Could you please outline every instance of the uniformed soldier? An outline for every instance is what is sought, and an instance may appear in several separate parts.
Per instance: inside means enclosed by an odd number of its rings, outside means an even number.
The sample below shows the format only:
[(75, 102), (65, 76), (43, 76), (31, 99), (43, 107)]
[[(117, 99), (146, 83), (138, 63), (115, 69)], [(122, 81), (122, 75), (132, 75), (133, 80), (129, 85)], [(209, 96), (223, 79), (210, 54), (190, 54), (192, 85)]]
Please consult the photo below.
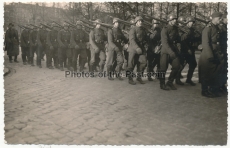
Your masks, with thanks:
[(30, 30), (27, 28), (26, 28), (22, 31), (20, 39), (21, 50), (23, 63), (25, 66), (27, 63), (27, 61), (29, 65), (30, 61), (30, 49), (29, 38)]
[(108, 79), (110, 80), (114, 80), (112, 76), (112, 74), (114, 71), (115, 69), (116, 75), (117, 77), (118, 75), (119, 80), (123, 80), (120, 73), (122, 68), (122, 66), (124, 62), (123, 51), (122, 53), (123, 45), (122, 47), (123, 42), (125, 45), (128, 41), (125, 37), (121, 30), (119, 26), (118, 18), (114, 18), (113, 21), (113, 28), (109, 30), (108, 31), (108, 52), (107, 63), (107, 67)]
[(147, 52), (147, 72), (149, 73), (148, 75), (148, 79), (149, 81), (153, 81), (153, 79), (151, 77), (150, 73), (153, 73), (154, 71), (155, 66), (157, 65), (157, 69), (159, 70), (160, 62), (160, 54), (156, 53), (155, 54), (156, 47), (160, 45), (161, 35), (161, 28), (159, 26), (159, 22), (153, 19), (152, 22), (152, 27), (151, 29), (153, 33), (149, 34), (149, 39), (150, 37), (149, 44), (149, 48)]
[(47, 47), (46, 51), (47, 63), (47, 68), (52, 69), (53, 69), (52, 63), (52, 59), (53, 59), (55, 68), (59, 68), (58, 61), (58, 43), (57, 39), (58, 35), (58, 29), (55, 25), (55, 23), (53, 23), (51, 24), (52, 30), (48, 32), (47, 37)]
[(227, 89), (225, 85), (227, 84), (227, 77), (228, 69), (227, 71), (228, 66), (227, 62), (228, 58), (227, 53), (227, 42), (228, 38), (227, 31), (228, 30), (227, 27), (227, 15), (224, 15), (222, 18), (222, 23), (220, 25), (221, 32), (220, 35), (220, 41), (222, 53), (224, 54), (224, 66), (221, 77), (222, 84), (220, 88), (221, 91), (226, 92), (227, 92)]
[(133, 81), (133, 76), (135, 76), (133, 73), (133, 71), (136, 65), (137, 65), (137, 82), (138, 80), (141, 84), (145, 84), (144, 83), (141, 77), (142, 73), (143, 73), (146, 66), (146, 52), (148, 48), (148, 39), (147, 35), (146, 30), (142, 27), (143, 19), (141, 16), (137, 16), (135, 19), (136, 26), (131, 29), (129, 33), (129, 42), (130, 44), (128, 48), (129, 55), (128, 60), (128, 66), (127, 71), (126, 73), (129, 79), (129, 84), (133, 85), (137, 84)]
[[(161, 39), (162, 45), (160, 61), (160, 69), (161, 75), (159, 79), (160, 79), (160, 88), (164, 90), (169, 90), (170, 87), (172, 90), (176, 90), (177, 89), (173, 84), (174, 79), (175, 79), (177, 74), (180, 67), (180, 62), (178, 57), (178, 53), (179, 53), (177, 44), (179, 41), (179, 36), (178, 29), (175, 25), (177, 21), (177, 17), (174, 15), (169, 15), (167, 21), (168, 21), (168, 25), (164, 26), (161, 32)], [(167, 70), (169, 62), (172, 66), (171, 72), (169, 76), (168, 81), (165, 86), (165, 74)]]
[(35, 54), (38, 46), (37, 41), (37, 35), (38, 29), (34, 27), (32, 27), (32, 31), (31, 29), (29, 37), (30, 49), (30, 58), (31, 66), (34, 66), (34, 52)]
[(72, 30), (71, 37), (71, 45), (73, 49), (73, 55), (72, 59), (73, 69), (70, 70), (78, 71), (77, 70), (77, 62), (79, 56), (79, 61), (80, 71), (81, 73), (84, 69), (84, 66), (87, 61), (87, 55), (86, 51), (87, 45), (86, 43), (89, 41), (88, 34), (86, 34), (86, 32), (82, 30), (82, 26), (80, 21), (76, 21), (77, 29), (73, 31)]
[(204, 29), (202, 33), (202, 45), (203, 49), (199, 60), (199, 82), (201, 83), (202, 89), (201, 94), (206, 97), (217, 97), (219, 96), (218, 89), (221, 85), (219, 79), (220, 72), (222, 71), (224, 63), (224, 57), (221, 51), (220, 40), (220, 30), (218, 27), (221, 21), (222, 13), (218, 12), (214, 12), (211, 16), (212, 20)]
[(46, 42), (47, 32), (43, 26), (44, 25), (40, 25), (40, 27), (37, 34), (37, 44), (38, 44), (36, 52), (37, 54), (37, 65), (40, 69), (41, 67), (42, 69), (41, 60), (43, 56), (43, 54), (45, 50), (46, 46)]
[(70, 42), (71, 34), (69, 30), (68, 29), (68, 24), (65, 23), (63, 24), (64, 28), (59, 31), (58, 34), (58, 46), (59, 44), (58, 51), (58, 55), (60, 67), (61, 72), (62, 71), (64, 71), (63, 65), (66, 61), (66, 58), (68, 58), (68, 68), (70, 68), (72, 64), (72, 55), (70, 46)]
[(5, 49), (7, 52), (8, 57), (9, 55), (9, 60), (11, 64), (12, 62), (12, 56), (14, 56), (14, 62), (18, 63), (17, 58), (17, 57), (19, 53), (19, 42), (18, 31), (14, 28), (14, 24), (13, 23), (9, 23), (9, 28), (6, 32), (5, 37), (5, 42), (6, 44)]
[[(106, 61), (105, 46), (106, 36), (103, 30), (102, 28), (101, 30), (101, 25), (97, 23), (96, 22), (96, 27), (92, 30), (91, 31), (89, 37), (90, 45), (91, 57), (89, 71), (92, 72), (95, 70), (96, 70), (96, 66), (99, 65), (99, 72), (102, 72), (104, 68), (105, 62)], [(100, 18), (94, 21), (97, 22), (101, 22)]]
[(190, 64), (189, 65), (189, 67), (187, 75), (186, 83), (188, 83), (193, 86), (195, 86), (195, 84), (192, 80), (193, 73), (197, 65), (196, 59), (195, 56), (195, 50), (193, 46), (193, 43), (195, 35), (194, 29), (192, 28), (195, 22), (195, 20), (192, 16), (188, 16), (185, 21), (186, 24), (187, 25), (183, 27), (183, 31), (184, 30), (187, 32), (180, 31), (181, 45), (180, 58), (181, 56), (180, 62), (181, 60), (181, 66), (180, 70), (179, 70), (177, 75), (176, 82), (179, 85), (184, 85), (184, 83), (182, 83), (180, 79), (181, 73), (186, 63)]

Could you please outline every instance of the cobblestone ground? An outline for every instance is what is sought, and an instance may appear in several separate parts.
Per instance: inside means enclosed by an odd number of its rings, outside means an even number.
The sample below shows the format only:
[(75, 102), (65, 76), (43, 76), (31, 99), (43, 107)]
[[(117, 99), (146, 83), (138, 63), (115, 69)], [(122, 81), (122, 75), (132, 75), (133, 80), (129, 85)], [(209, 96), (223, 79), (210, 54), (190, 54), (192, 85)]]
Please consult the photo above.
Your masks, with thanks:
[[(9, 63), (5, 55), (5, 66), (10, 68), (11, 73), (4, 78), (5, 92), (5, 101), (4, 105), (5, 117), (5, 139), (8, 144), (65, 144), (70, 145), (75, 144), (131, 145), (129, 144), (160, 145), (182, 145), (186, 144), (191, 145), (225, 145), (227, 142), (227, 96), (216, 98), (206, 98), (201, 96), (199, 83), (195, 87), (187, 85), (183, 86), (177, 86), (178, 91), (164, 91), (160, 89), (158, 80), (149, 83), (145, 78), (146, 84), (142, 85), (138, 83), (134, 86), (128, 84), (126, 77), (124, 81), (115, 80), (111, 82), (104, 78), (73, 78), (69, 77), (65, 78), (65, 73), (56, 69), (52, 70), (45, 68), (45, 61), (43, 61), (43, 68), (33, 67), (27, 65), (23, 65), (19, 56), (20, 63)], [(198, 81), (196, 70), (193, 80)]]

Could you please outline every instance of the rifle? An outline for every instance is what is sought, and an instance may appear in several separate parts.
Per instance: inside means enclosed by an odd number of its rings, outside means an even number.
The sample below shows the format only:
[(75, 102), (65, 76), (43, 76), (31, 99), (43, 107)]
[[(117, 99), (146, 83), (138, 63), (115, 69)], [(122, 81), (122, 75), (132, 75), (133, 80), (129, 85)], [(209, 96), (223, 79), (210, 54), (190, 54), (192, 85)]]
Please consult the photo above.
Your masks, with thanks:
[(84, 23), (88, 24), (88, 26), (95, 26), (90, 22), (82, 19), (78, 19)]
[[(151, 18), (163, 23), (168, 24), (168, 22), (164, 20), (159, 19), (152, 16), (146, 15), (148, 14), (143, 14), (143, 15)], [(177, 25), (175, 25), (177, 28), (183, 32), (188, 33), (188, 31), (183, 28), (182, 28)], [(180, 23), (183, 23), (184, 25), (184, 23), (180, 21)]]
[(25, 27), (20, 25), (18, 25), (21, 29), (25, 29)]
[(40, 27), (37, 26), (32, 24), (28, 24), (31, 26), (36, 28), (36, 29)]
[(63, 26), (54, 21), (52, 22), (56, 24), (57, 24), (59, 28), (63, 28)]
[(50, 30), (52, 30), (52, 28), (42, 23), (39, 23)]
[(206, 24), (210, 23), (208, 22), (210, 21), (203, 20), (195, 17), (196, 20)]
[(97, 23), (107, 28), (111, 28), (109, 29), (113, 28), (113, 25), (111, 25), (104, 23), (97, 22), (93, 21), (89, 21), (93, 23)]

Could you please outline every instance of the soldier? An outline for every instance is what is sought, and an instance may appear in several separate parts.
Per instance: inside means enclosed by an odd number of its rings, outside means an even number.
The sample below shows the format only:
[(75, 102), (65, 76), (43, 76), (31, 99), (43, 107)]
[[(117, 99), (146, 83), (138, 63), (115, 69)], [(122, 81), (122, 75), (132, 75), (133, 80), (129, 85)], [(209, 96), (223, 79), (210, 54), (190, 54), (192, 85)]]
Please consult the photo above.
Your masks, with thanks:
[(224, 64), (224, 57), (221, 51), (220, 40), (220, 30), (218, 27), (221, 21), (222, 13), (218, 12), (214, 12), (211, 17), (211, 21), (204, 29), (202, 33), (202, 45), (203, 49), (199, 60), (199, 82), (201, 82), (202, 89), (201, 94), (206, 97), (217, 97), (219, 96), (217, 87), (218, 88), (219, 88), (221, 84), (219, 84), (219, 76)]
[(153, 19), (152, 22), (152, 26), (151, 30), (154, 32), (151, 34), (149, 34), (150, 39), (149, 42), (149, 48), (147, 52), (147, 72), (149, 73), (148, 75), (148, 79), (149, 81), (153, 81), (153, 79), (151, 77), (150, 73), (154, 72), (154, 68), (157, 64), (157, 68), (159, 71), (160, 55), (161, 54), (156, 54), (155, 51), (156, 49), (155, 48), (160, 44), (161, 36), (161, 30), (159, 26), (159, 22)]
[[(175, 79), (177, 74), (180, 67), (180, 62), (178, 56), (178, 49), (177, 44), (179, 41), (179, 37), (178, 28), (175, 26), (177, 21), (177, 17), (174, 15), (169, 15), (167, 20), (168, 22), (169, 23), (165, 26), (163, 28), (161, 32), (161, 39), (162, 45), (160, 61), (160, 67), (161, 77), (159, 78), (160, 80), (160, 88), (164, 90), (169, 90), (170, 87), (172, 90), (176, 90), (177, 89), (173, 84), (174, 79)], [(168, 81), (165, 86), (165, 74), (167, 70), (169, 62), (172, 66), (172, 69), (168, 79)]]
[(60, 69), (62, 71), (64, 71), (63, 64), (65, 61), (66, 63), (66, 58), (68, 58), (68, 70), (72, 65), (72, 55), (70, 46), (70, 42), (71, 34), (69, 30), (68, 29), (68, 24), (65, 23), (63, 24), (64, 28), (59, 31), (58, 34), (58, 43), (59, 47), (58, 50)]
[(133, 76), (135, 76), (133, 73), (133, 71), (136, 65), (137, 65), (137, 81), (138, 81), (142, 84), (144, 84), (143, 79), (142, 81), (141, 74), (143, 73), (146, 66), (146, 53), (148, 46), (148, 39), (147, 35), (146, 30), (142, 27), (143, 19), (141, 16), (137, 16), (135, 19), (136, 26), (131, 29), (129, 33), (129, 42), (130, 44), (128, 48), (129, 55), (128, 60), (128, 66), (127, 71), (126, 73), (129, 79), (129, 84), (133, 85), (137, 84), (133, 81)]
[(37, 55), (37, 65), (40, 69), (41, 67), (42, 69), (41, 60), (43, 56), (43, 52), (45, 51), (46, 46), (46, 42), (47, 32), (43, 27), (44, 26), (40, 24), (40, 27), (37, 34), (37, 42), (38, 46), (36, 51)]
[(122, 68), (123, 62), (124, 64), (124, 59), (122, 51), (122, 44), (125, 43), (125, 45), (128, 41), (125, 37), (120, 28), (119, 29), (119, 25), (118, 18), (114, 18), (113, 21), (113, 28), (108, 31), (108, 50), (107, 67), (108, 79), (110, 80), (114, 80), (112, 77), (111, 72), (114, 72), (114, 68), (116, 72), (116, 76), (120, 79), (118, 80), (123, 80), (120, 74)]
[(9, 55), (9, 60), (11, 64), (12, 62), (12, 56), (14, 56), (14, 62), (18, 63), (17, 58), (17, 57), (19, 53), (19, 42), (18, 31), (14, 28), (14, 24), (13, 23), (9, 23), (9, 28), (6, 32), (5, 37), (5, 42), (6, 46), (5, 49), (7, 52), (8, 57)]
[(176, 80), (176, 84), (180, 85), (184, 85), (184, 83), (182, 83), (180, 79), (181, 73), (186, 63), (190, 64), (189, 65), (189, 67), (187, 75), (186, 83), (188, 83), (193, 86), (197, 85), (192, 81), (192, 79), (193, 73), (197, 65), (196, 59), (195, 56), (195, 49), (193, 48), (193, 44), (195, 33), (193, 28), (192, 28), (195, 22), (195, 20), (192, 16), (188, 16), (185, 20), (181, 20), (186, 23), (186, 24), (187, 25), (182, 28), (187, 32), (180, 31), (181, 45), (180, 57), (181, 65), (180, 69), (178, 72)]
[(221, 91), (226, 92), (227, 92), (227, 88), (226, 88), (225, 84), (227, 84), (227, 75), (228, 71), (227, 70), (228, 66), (227, 61), (228, 60), (227, 53), (227, 42), (228, 38), (227, 35), (228, 37), (227, 32), (227, 15), (224, 15), (223, 18), (223, 20), (221, 24), (220, 25), (221, 32), (220, 37), (220, 41), (222, 53), (224, 54), (224, 66), (221, 77), (222, 84), (220, 88)]
[(29, 59), (30, 55), (30, 49), (29, 38), (30, 30), (27, 28), (25, 28), (22, 32), (21, 34), (20, 41), (22, 56), (23, 64), (26, 65), (28, 61), (28, 64), (32, 63), (30, 61), (30, 57)]
[(47, 63), (47, 68), (52, 69), (53, 69), (52, 63), (52, 59), (53, 59), (55, 68), (59, 68), (58, 63), (58, 43), (57, 39), (58, 35), (58, 30), (54, 23), (51, 24), (52, 30), (48, 32), (47, 37), (47, 47), (46, 51)]
[(78, 57), (79, 55), (79, 60), (80, 72), (82, 72), (84, 70), (84, 66), (87, 61), (87, 55), (86, 51), (87, 45), (85, 44), (89, 41), (88, 37), (89, 37), (87, 33), (86, 35), (86, 32), (82, 30), (82, 26), (80, 21), (76, 21), (77, 29), (73, 31), (72, 30), (71, 37), (71, 45), (73, 49), (73, 55), (72, 59), (73, 69), (70, 70), (78, 71), (77, 70), (77, 63)]
[[(106, 41), (106, 37), (104, 32), (101, 28), (101, 25), (97, 23), (96, 22), (96, 27), (92, 30), (91, 31), (89, 37), (90, 45), (91, 57), (89, 71), (92, 72), (97, 69), (96, 68), (96, 67), (99, 63), (99, 72), (102, 72), (104, 68), (106, 57), (105, 51), (105, 47), (104, 42)], [(101, 23), (101, 21), (102, 20), (98, 19), (94, 21), (97, 22)]]
[(30, 49), (30, 58), (31, 66), (34, 66), (34, 53), (36, 52), (38, 44), (37, 43), (37, 35), (38, 29), (34, 27), (32, 27), (32, 31), (31, 29), (29, 37)]

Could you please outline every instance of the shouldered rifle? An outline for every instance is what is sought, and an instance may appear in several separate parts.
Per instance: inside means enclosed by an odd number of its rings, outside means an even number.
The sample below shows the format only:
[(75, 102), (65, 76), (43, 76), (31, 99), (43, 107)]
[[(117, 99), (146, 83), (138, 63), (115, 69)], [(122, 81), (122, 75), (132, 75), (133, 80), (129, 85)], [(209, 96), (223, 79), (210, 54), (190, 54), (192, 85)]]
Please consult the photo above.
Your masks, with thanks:
[(24, 26), (18, 25), (21, 29), (26, 29)]
[(52, 22), (56, 24), (57, 24), (59, 28), (63, 28), (63, 26), (58, 23), (54, 21)]
[(35, 28), (36, 29), (40, 27), (37, 26), (32, 24), (28, 24), (31, 26)]
[(40, 23), (41, 25), (49, 29), (50, 30), (52, 30), (52, 28), (42, 23)]
[(88, 24), (88, 26), (95, 26), (90, 22), (86, 20), (80, 19), (78, 19), (84, 23)]
[(92, 21), (90, 21), (90, 22), (99, 24), (107, 28), (111, 28), (109, 29), (113, 28), (113, 25), (108, 25), (110, 24), (103, 23)]
[(210, 22), (199, 18), (197, 18), (195, 17), (196, 20), (201, 22), (207, 24)]

